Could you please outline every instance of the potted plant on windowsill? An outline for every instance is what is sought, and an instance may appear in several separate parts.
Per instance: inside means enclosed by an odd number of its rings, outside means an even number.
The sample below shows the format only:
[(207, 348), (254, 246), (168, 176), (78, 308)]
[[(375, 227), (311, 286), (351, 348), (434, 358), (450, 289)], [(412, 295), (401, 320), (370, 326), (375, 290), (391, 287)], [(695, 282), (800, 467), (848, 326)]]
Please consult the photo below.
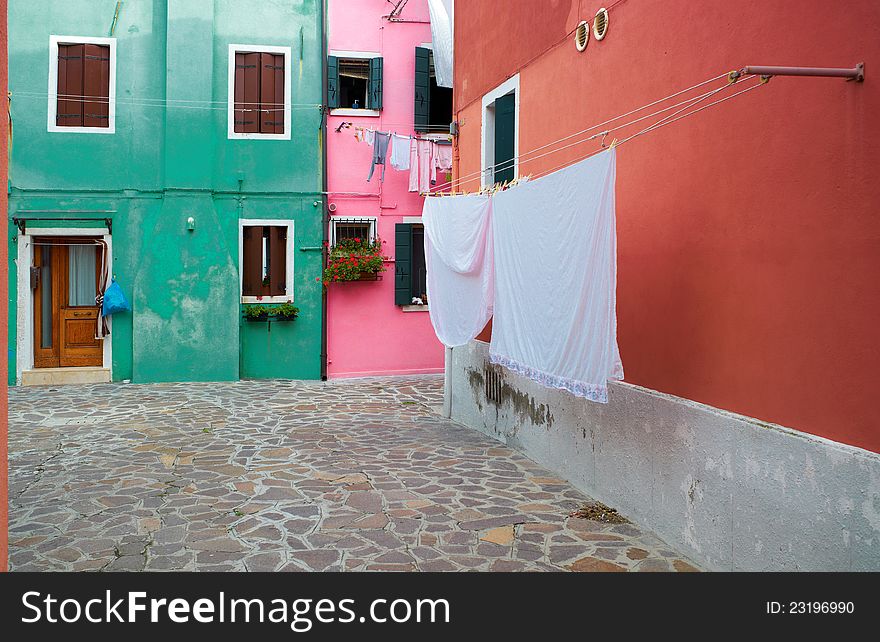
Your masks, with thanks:
[(374, 241), (367, 239), (342, 239), (329, 249), (327, 263), (323, 273), (322, 283), (326, 286), (332, 283), (356, 281), (371, 281), (378, 280), (386, 269), (384, 261), (388, 259), (382, 252), (383, 241), (378, 238)]

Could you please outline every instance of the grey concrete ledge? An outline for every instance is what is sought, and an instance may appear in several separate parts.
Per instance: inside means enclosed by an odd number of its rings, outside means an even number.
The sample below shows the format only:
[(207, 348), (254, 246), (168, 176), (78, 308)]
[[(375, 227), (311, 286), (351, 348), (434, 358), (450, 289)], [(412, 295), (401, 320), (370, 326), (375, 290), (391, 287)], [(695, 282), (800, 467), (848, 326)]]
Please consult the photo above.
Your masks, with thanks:
[(609, 404), (596, 404), (559, 390), (549, 389), (488, 362), (488, 346), (480, 341), (447, 352), (446, 406), (451, 418), (510, 445), (570, 481), (576, 487), (649, 528), (706, 567), (718, 570), (880, 570), (880, 455), (871, 452), (631, 384), (616, 382), (609, 385)]

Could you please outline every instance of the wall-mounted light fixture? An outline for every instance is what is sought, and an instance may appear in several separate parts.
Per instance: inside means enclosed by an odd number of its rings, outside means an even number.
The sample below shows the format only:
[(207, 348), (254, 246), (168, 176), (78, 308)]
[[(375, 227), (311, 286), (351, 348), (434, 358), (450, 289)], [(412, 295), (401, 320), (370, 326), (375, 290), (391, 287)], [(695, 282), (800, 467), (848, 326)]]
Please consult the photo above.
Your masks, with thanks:
[(194, 217), (190, 216), (187, 220), (187, 230), (191, 232), (195, 230), (195, 221)]

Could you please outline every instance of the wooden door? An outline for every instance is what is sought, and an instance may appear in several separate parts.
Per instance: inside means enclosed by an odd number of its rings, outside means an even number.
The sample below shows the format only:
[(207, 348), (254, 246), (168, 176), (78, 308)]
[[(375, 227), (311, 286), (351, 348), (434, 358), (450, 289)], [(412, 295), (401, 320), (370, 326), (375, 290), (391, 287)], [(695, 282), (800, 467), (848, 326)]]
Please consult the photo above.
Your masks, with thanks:
[(103, 362), (103, 341), (96, 338), (98, 307), (95, 302), (102, 259), (101, 248), (90, 239), (39, 238), (35, 238), (33, 283), (34, 289), (34, 311), (35, 367), (58, 367), (101, 366)]

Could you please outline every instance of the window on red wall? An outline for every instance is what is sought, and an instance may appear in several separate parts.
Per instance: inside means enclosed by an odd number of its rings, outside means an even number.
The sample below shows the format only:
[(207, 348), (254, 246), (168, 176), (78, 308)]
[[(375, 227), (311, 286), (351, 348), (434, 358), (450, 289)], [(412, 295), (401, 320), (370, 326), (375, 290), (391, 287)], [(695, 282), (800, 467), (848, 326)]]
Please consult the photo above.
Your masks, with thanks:
[(277, 53), (235, 51), (234, 93), (234, 133), (285, 134), (285, 55)]
[(63, 127), (83, 127), (106, 128), (110, 127), (109, 101), (110, 91), (110, 46), (84, 43), (74, 44), (58, 44), (57, 75), (57, 92), (56, 125)]

